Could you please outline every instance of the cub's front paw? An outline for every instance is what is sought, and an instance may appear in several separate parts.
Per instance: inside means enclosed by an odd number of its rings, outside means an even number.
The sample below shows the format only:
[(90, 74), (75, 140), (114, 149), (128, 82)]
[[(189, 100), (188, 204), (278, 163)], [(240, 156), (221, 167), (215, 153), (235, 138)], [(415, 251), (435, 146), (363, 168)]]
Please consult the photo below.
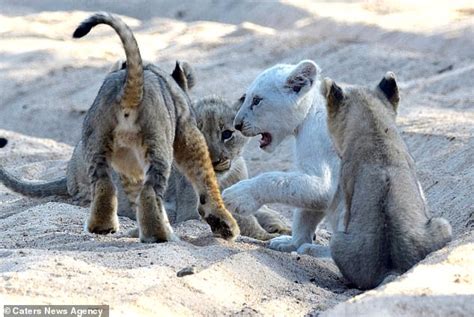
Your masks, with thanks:
[(292, 236), (280, 236), (270, 240), (269, 247), (271, 249), (283, 252), (291, 252), (296, 251), (301, 244), (298, 243), (293, 240)]
[(255, 198), (251, 191), (250, 183), (247, 181), (242, 181), (224, 190), (222, 194), (223, 199), (227, 208), (233, 213), (244, 215), (250, 215), (256, 212), (261, 206)]
[(215, 236), (220, 237), (227, 240), (233, 240), (240, 234), (240, 230), (238, 225), (236, 221), (226, 209), (225, 211), (219, 212), (209, 213), (205, 218), (206, 222), (210, 225), (212, 231)]

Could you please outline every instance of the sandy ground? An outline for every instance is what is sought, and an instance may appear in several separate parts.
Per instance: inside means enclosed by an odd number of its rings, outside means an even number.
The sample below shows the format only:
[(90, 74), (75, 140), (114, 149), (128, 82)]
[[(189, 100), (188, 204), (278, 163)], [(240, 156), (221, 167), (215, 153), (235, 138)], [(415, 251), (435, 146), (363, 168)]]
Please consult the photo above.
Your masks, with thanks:
[[(338, 2), (288, 1), (151, 1), (117, 2), (107, 1), (0, 0), (0, 136), (9, 141), (0, 151), (0, 162), (15, 173), (29, 179), (50, 179), (63, 174), (74, 144), (79, 139), (81, 123), (110, 65), (123, 54), (118, 38), (106, 27), (98, 27), (86, 38), (76, 41), (70, 38), (75, 26), (92, 11), (105, 10), (121, 14), (134, 29), (143, 57), (171, 71), (175, 59), (190, 61), (197, 71), (198, 83), (191, 96), (195, 99), (214, 92), (232, 100), (238, 98), (256, 75), (264, 69), (278, 62), (294, 63), (305, 58), (313, 59), (322, 67), (324, 74), (340, 82), (375, 85), (389, 69), (397, 73), (402, 91), (398, 124), (417, 164), (419, 174), (433, 213), (450, 219), (456, 238), (447, 247), (433, 254), (395, 281), (365, 293), (347, 287), (337, 268), (331, 260), (274, 252), (255, 240), (241, 237), (233, 244), (213, 238), (207, 225), (198, 221), (182, 222), (176, 230), (183, 241), (156, 245), (146, 245), (125, 236), (125, 231), (135, 225), (123, 217), (120, 232), (110, 236), (98, 236), (85, 233), (81, 229), (89, 210), (53, 198), (27, 199), (0, 186), (0, 304), (50, 303), (55, 304), (109, 304), (114, 316), (228, 315), (302, 316), (306, 314), (332, 316), (474, 316), (474, 92), (474, 7), (467, 1), (366, 1)], [(291, 169), (291, 140), (286, 141), (273, 156), (261, 152), (253, 139), (245, 153), (252, 176), (264, 171)], [(195, 265), (196, 274), (178, 278), (177, 271)], [(318, 243), (327, 244), (330, 232), (318, 230)], [(277, 206), (287, 218), (290, 214), (289, 207)]]

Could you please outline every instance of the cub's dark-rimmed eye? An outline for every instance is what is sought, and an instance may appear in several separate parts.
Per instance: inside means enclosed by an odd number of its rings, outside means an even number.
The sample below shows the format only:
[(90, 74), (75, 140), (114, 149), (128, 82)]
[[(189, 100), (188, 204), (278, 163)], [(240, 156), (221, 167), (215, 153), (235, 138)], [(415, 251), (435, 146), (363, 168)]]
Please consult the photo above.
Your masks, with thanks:
[(251, 105), (252, 107), (257, 105), (261, 102), (262, 98), (257, 96), (254, 96), (252, 100), (252, 104)]
[(222, 139), (223, 141), (227, 140), (231, 138), (233, 134), (233, 131), (229, 130), (226, 130), (222, 132)]

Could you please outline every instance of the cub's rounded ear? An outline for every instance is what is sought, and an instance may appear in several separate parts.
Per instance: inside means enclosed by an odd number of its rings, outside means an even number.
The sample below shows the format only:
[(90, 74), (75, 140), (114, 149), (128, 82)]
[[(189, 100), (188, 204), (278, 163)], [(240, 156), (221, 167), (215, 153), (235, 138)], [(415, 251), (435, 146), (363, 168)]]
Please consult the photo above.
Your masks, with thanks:
[(196, 82), (196, 77), (194, 69), (188, 62), (184, 61), (181, 64), (182, 69), (183, 69), (185, 76), (187, 80), (187, 85), (188, 89), (192, 89), (195, 86)]
[(333, 82), (329, 77), (325, 77), (323, 81), (322, 82), (320, 89), (321, 94), (326, 98), (327, 98), (331, 88), (331, 86)]
[(285, 88), (289, 89), (292, 92), (299, 94), (303, 94), (311, 89), (316, 81), (318, 75), (320, 71), (319, 65), (310, 60), (304, 60), (298, 63), (294, 69), (286, 79)]
[(246, 95), (247, 94), (243, 94), (232, 106), (232, 109), (236, 111), (237, 112), (239, 111), (244, 102)]
[(340, 105), (344, 98), (344, 94), (342, 88), (337, 85), (334, 81), (329, 78), (325, 78), (321, 86), (321, 93), (327, 100), (327, 106), (330, 110), (331, 109), (339, 105)]
[(127, 68), (126, 67), (126, 61), (122, 59), (119, 59), (113, 64), (109, 70), (110, 73), (113, 72)]
[(399, 95), (399, 91), (395, 75), (394, 73), (390, 71), (386, 73), (384, 77), (379, 84), (378, 87), (382, 92), (395, 109), (393, 110), (397, 110), (398, 104), (400, 99)]
[(187, 91), (194, 87), (195, 83), (195, 73), (191, 65), (186, 62), (182, 62), (176, 61), (175, 69), (173, 71), (171, 75), (179, 86), (185, 91)]

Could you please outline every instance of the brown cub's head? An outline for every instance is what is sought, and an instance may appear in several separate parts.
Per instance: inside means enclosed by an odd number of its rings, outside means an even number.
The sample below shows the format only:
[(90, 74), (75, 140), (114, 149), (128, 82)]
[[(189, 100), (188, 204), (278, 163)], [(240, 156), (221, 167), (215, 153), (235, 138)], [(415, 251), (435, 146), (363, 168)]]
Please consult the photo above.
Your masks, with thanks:
[(234, 105), (231, 105), (224, 100), (216, 96), (211, 96), (198, 100), (193, 106), (195, 112), (197, 123), (206, 140), (209, 150), (213, 166), (216, 172), (225, 172), (231, 168), (233, 160), (240, 156), (245, 145), (249, 139), (242, 135), (240, 131), (235, 130), (233, 123), (236, 114), (242, 103), (239, 99)]
[(368, 121), (377, 118), (380, 120), (394, 120), (396, 116), (399, 100), (399, 92), (395, 76), (392, 72), (387, 72), (384, 77), (377, 86), (373, 88), (350, 86), (343, 88), (336, 84), (332, 79), (326, 78), (321, 86), (321, 92), (327, 101), (326, 105), (328, 114), (328, 128), (335, 145), (337, 152), (341, 154), (344, 140), (347, 134), (356, 126), (361, 127), (365, 125), (366, 128), (373, 127), (373, 123)]

